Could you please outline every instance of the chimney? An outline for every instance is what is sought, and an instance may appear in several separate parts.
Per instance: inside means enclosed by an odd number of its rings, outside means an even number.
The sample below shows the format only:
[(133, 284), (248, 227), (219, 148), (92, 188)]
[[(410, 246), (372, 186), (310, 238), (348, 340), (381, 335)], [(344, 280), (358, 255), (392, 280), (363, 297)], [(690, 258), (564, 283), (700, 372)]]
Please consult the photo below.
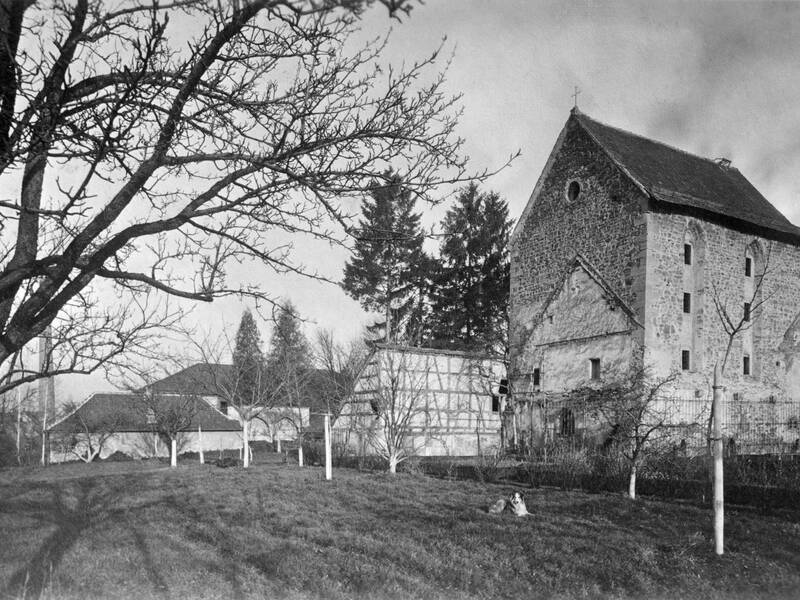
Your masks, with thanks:
[(722, 168), (729, 168), (731, 164), (731, 160), (727, 158), (721, 157), (719, 157), (715, 159), (716, 164)]

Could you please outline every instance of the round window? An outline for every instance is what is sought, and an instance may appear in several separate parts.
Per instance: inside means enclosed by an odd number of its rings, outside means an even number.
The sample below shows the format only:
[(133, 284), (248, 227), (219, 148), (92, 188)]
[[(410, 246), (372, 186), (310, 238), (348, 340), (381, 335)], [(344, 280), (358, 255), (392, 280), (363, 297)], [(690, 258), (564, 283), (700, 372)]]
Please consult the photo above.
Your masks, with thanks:
[(569, 201), (572, 202), (576, 200), (579, 197), (581, 190), (580, 184), (576, 181), (572, 180), (569, 184), (567, 191), (567, 196)]

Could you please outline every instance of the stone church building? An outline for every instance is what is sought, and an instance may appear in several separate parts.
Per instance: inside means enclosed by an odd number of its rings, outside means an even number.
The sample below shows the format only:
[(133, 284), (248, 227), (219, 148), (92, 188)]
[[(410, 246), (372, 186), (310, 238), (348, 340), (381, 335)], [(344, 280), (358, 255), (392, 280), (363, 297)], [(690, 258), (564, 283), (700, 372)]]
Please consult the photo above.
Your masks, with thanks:
[(510, 333), (512, 389), (516, 399), (534, 398), (537, 393), (557, 392), (611, 382), (642, 359), (654, 377), (675, 376), (673, 394), (697, 398), (707, 395), (715, 363), (722, 360), (730, 338), (722, 324), (726, 314), (733, 324), (744, 323), (729, 349), (725, 372), (727, 391), (734, 398), (769, 401), (793, 399), (800, 403), (800, 229), (791, 223), (726, 159), (707, 159), (593, 120), (574, 108), (560, 134), (511, 239)]

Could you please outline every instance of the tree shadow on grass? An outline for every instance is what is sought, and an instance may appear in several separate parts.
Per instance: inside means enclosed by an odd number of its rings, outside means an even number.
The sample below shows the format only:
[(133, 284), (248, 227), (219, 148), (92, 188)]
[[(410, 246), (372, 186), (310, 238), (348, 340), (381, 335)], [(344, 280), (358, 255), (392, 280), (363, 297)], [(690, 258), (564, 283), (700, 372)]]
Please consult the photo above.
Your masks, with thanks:
[(54, 484), (44, 486), (49, 492), (48, 496), (41, 499), (27, 501), (20, 498), (6, 507), (20, 514), (26, 514), (54, 525), (57, 529), (45, 539), (37, 553), (13, 574), (5, 591), (6, 596), (40, 597), (51, 583), (51, 578), (68, 551), (88, 528), (108, 518), (108, 509), (118, 496), (110, 490), (97, 488), (96, 481), (90, 478), (77, 480), (68, 487)]
[(202, 500), (194, 502), (191, 498), (175, 496), (173, 500), (172, 507), (184, 516), (187, 527), (186, 535), (188, 539), (214, 548), (219, 560), (212, 562), (204, 561), (204, 565), (212, 571), (220, 574), (227, 580), (231, 587), (231, 597), (237, 600), (244, 599), (240, 578), (241, 567), (237, 560), (242, 551), (242, 542), (233, 538), (229, 531), (227, 526), (213, 507), (202, 504)]

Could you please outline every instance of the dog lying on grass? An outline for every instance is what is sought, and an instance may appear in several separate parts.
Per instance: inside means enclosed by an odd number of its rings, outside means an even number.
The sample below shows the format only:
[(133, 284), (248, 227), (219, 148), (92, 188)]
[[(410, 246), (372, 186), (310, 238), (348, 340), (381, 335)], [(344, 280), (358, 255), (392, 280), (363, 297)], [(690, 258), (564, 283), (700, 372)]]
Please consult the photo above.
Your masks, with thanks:
[(490, 514), (500, 514), (509, 509), (515, 516), (520, 517), (529, 515), (525, 502), (524, 495), (519, 492), (515, 492), (507, 499), (500, 499), (494, 503), (487, 509)]

